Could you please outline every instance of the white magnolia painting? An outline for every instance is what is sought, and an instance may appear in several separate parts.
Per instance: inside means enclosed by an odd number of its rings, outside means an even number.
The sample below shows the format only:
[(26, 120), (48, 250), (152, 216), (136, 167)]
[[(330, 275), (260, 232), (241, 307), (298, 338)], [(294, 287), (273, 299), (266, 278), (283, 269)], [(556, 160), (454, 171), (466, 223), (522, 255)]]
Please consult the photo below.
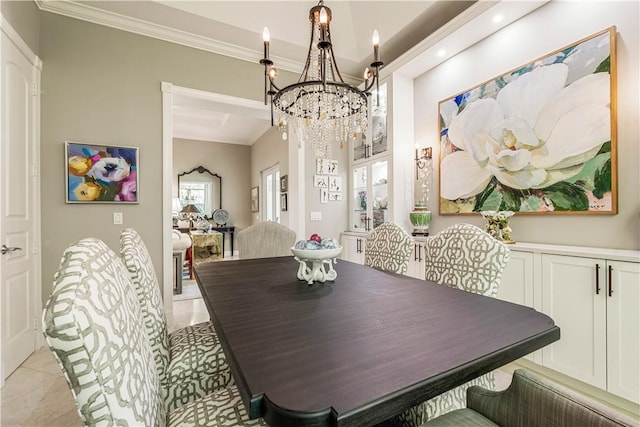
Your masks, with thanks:
[(440, 214), (457, 214), (491, 210), (533, 213), (617, 213), (616, 164), (615, 103), (615, 26), (605, 30), (474, 88), (439, 103), (440, 139)]

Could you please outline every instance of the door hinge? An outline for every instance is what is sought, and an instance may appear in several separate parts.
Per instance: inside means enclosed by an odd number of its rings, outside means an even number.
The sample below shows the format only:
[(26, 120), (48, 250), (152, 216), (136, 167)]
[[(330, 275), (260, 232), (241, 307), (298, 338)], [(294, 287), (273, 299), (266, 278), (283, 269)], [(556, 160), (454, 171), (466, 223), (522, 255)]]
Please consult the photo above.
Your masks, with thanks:
[(38, 87), (37, 83), (33, 83), (32, 88), (32, 96), (38, 96)]
[(34, 242), (32, 246), (32, 254), (37, 254), (38, 252), (38, 246), (36, 242)]
[(38, 331), (39, 330), (38, 326), (39, 320), (38, 316), (34, 316), (34, 331)]
[(31, 173), (32, 177), (37, 177), (38, 175), (38, 166), (37, 162), (33, 162), (32, 165), (32, 169)]

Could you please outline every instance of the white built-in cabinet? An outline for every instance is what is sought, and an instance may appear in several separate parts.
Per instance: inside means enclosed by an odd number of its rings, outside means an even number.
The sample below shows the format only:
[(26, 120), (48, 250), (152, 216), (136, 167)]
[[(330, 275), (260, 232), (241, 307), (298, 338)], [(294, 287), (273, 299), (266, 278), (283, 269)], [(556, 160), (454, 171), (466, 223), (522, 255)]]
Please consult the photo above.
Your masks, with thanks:
[(352, 196), (350, 226), (353, 231), (362, 231), (367, 232), (375, 228), (384, 222), (388, 221), (389, 213), (389, 186), (388, 182), (389, 176), (389, 161), (384, 157), (365, 162), (352, 166), (352, 185), (351, 192)]
[[(514, 303), (531, 307), (534, 307), (534, 254), (531, 252), (512, 250), (510, 254), (510, 260), (503, 272), (501, 283), (498, 289), (497, 298)], [(541, 362), (541, 349), (524, 357), (527, 359), (537, 363)]]
[(638, 314), (640, 306), (640, 267), (638, 263), (564, 255), (542, 254), (542, 311), (552, 317), (561, 330), (561, 340), (543, 349), (543, 365), (632, 401), (640, 402), (640, 318)]
[(389, 200), (391, 196), (390, 192), (389, 179), (391, 173), (390, 166), (390, 153), (389, 149), (392, 138), (387, 125), (387, 84), (383, 83), (378, 89), (374, 90), (370, 98), (370, 118), (367, 132), (354, 140), (351, 145), (350, 182), (350, 211), (349, 226), (352, 231), (359, 232), (369, 232), (380, 224), (389, 220)]
[(633, 402), (640, 402), (640, 272), (640, 251), (631, 251), (517, 243), (511, 247), (511, 259), (504, 272), (497, 298), (532, 307), (550, 316), (561, 330), (561, 339), (528, 356), (529, 360)]
[[(363, 233), (347, 232), (341, 233), (341, 243), (343, 248), (341, 256), (341, 259), (353, 262), (360, 264), (364, 264), (366, 240), (367, 234)], [(406, 275), (420, 279), (425, 279), (425, 238), (417, 238), (414, 243), (407, 270)]]
[(341, 244), (343, 248), (340, 258), (344, 260), (360, 264), (364, 264), (364, 255), (366, 240), (366, 235), (355, 233), (341, 233)]
[(409, 214), (413, 206), (414, 161), (413, 114), (413, 79), (394, 73), (381, 82), (378, 90), (374, 90), (370, 97), (371, 108), (369, 125), (364, 137), (360, 136), (350, 142), (349, 188), (349, 218), (348, 231), (366, 234), (384, 222), (394, 222), (406, 230), (410, 230)]
[(424, 237), (420, 240), (414, 240), (413, 247), (408, 266), (406, 275), (420, 279), (425, 279), (425, 258), (426, 250), (424, 242)]

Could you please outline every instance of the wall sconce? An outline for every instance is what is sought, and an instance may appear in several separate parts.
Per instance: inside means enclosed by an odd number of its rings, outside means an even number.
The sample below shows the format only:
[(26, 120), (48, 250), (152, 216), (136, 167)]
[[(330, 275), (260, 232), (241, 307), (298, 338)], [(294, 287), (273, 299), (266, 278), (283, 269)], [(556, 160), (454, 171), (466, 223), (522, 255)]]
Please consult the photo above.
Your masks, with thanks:
[[(416, 170), (416, 181), (419, 177), (419, 169), (422, 169), (426, 167), (428, 163), (427, 160), (432, 160), (432, 147), (427, 147), (420, 149), (416, 148), (415, 154)], [(420, 152), (420, 157), (419, 155)]]

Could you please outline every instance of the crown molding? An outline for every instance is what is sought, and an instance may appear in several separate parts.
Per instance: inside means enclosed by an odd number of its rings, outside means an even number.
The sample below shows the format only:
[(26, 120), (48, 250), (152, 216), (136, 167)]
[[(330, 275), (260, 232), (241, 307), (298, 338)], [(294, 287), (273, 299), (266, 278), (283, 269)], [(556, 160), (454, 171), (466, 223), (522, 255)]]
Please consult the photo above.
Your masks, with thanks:
[[(96, 8), (87, 4), (76, 3), (68, 0), (33, 0), (40, 10), (73, 18), (165, 41), (257, 64), (262, 55), (262, 51), (244, 48), (236, 45), (215, 40), (210, 38), (152, 23), (139, 19)], [(301, 73), (303, 69), (303, 63), (279, 57), (273, 57), (274, 62), (278, 63), (280, 69), (296, 73)]]

